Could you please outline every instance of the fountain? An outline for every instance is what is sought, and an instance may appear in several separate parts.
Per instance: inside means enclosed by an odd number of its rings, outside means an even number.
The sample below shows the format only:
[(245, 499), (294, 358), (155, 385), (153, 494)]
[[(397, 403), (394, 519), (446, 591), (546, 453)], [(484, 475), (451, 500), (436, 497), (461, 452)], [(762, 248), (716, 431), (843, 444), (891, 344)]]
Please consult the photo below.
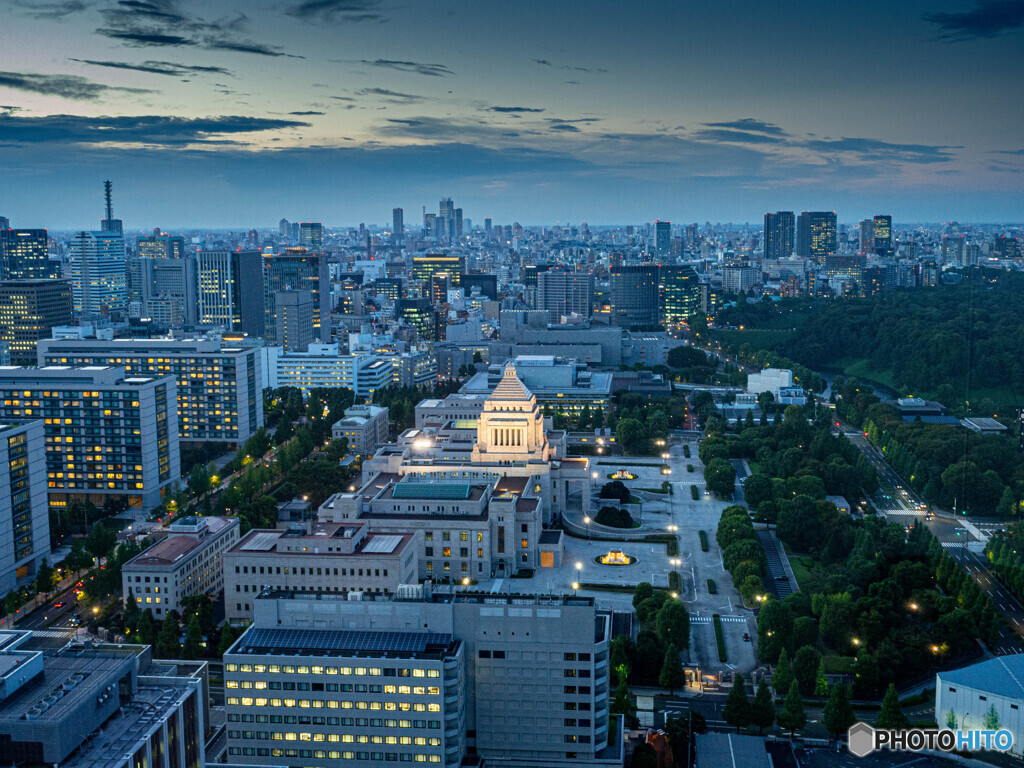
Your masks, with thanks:
[(626, 555), (622, 550), (610, 550), (607, 554), (601, 555), (596, 558), (597, 562), (602, 565), (615, 566), (623, 566), (632, 564), (636, 562), (636, 558), (631, 556)]
[(630, 473), (626, 468), (620, 468), (619, 470), (608, 475), (609, 479), (622, 481), (625, 480), (633, 480), (637, 479), (637, 475)]

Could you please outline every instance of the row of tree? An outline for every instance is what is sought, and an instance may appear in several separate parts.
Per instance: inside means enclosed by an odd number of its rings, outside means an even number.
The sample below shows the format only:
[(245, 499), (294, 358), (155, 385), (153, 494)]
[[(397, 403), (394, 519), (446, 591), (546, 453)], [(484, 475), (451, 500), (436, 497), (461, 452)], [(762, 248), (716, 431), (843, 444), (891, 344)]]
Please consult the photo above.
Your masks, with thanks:
[(754, 601), (755, 597), (764, 591), (764, 578), (766, 574), (766, 557), (762, 546), (758, 541), (750, 518), (745, 508), (738, 505), (730, 505), (723, 510), (716, 533), (716, 540), (722, 551), (723, 566), (732, 576), (734, 584), (745, 601), (749, 603)]

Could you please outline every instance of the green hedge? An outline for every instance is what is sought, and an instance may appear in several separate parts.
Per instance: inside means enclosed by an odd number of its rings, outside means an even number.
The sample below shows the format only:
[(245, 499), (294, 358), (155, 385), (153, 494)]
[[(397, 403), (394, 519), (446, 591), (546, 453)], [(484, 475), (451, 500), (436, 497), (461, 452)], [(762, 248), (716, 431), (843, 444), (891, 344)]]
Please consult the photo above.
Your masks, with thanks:
[(707, 579), (707, 585), (708, 593), (712, 595), (717, 594), (717, 585), (713, 579)]
[(721, 619), (719, 614), (713, 614), (713, 622), (719, 659), (721, 663), (727, 663), (727, 653)]
[(644, 541), (656, 543), (664, 543), (666, 546), (666, 554), (671, 557), (678, 556), (679, 552), (678, 540), (675, 534), (664, 533), (666, 534), (651, 534), (644, 537)]
[(709, 552), (709, 543), (707, 533), (703, 530), (699, 530), (699, 536), (701, 548), (702, 552)]
[(698, 489), (696, 485), (691, 485), (691, 496), (695, 501), (700, 499), (700, 495)]
[(684, 444), (683, 449), (685, 458), (691, 458), (691, 450), (689, 444)]
[(682, 579), (681, 574), (676, 571), (671, 571), (668, 575), (669, 590), (676, 592), (681, 592), (682, 588)]
[(694, 472), (694, 468), (692, 464), (687, 464), (687, 472), (692, 473)]

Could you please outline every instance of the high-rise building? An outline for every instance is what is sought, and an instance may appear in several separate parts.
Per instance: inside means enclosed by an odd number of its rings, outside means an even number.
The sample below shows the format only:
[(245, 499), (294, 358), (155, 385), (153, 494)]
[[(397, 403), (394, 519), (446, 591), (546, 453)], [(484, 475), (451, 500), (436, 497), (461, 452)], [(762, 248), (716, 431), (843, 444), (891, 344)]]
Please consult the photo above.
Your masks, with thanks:
[(873, 251), (878, 255), (887, 258), (894, 256), (892, 229), (892, 219), (891, 215), (875, 215), (873, 218)]
[(456, 256), (444, 254), (428, 254), (424, 256), (413, 256), (412, 275), (412, 280), (421, 280), (428, 285), (433, 275), (440, 272), (445, 272), (450, 275), (451, 287), (455, 288), (461, 286), (461, 276), (465, 271), (465, 259), (463, 255)]
[(316, 222), (301, 222), (299, 225), (299, 232), (298, 243), (300, 247), (304, 247), (316, 253), (322, 252), (324, 243), (323, 231), (323, 227), (322, 223)]
[(866, 219), (859, 222), (859, 251), (862, 253), (874, 253), (874, 219)]
[(437, 318), (430, 299), (425, 298), (417, 299), (399, 299), (396, 303), (396, 314), (398, 319), (415, 327), (419, 339), (426, 341), (436, 341), (438, 336), (437, 327)]
[(71, 286), (67, 281), (45, 279), (41, 280), (20, 280), (0, 281), (0, 342), (6, 343), (13, 363), (17, 365), (35, 365), (37, 341), (50, 337), (52, 327), (73, 324), (73, 303)]
[(0, 592), (6, 594), (37, 572), (38, 565), (50, 555), (44, 425), (41, 418), (17, 422), (0, 423), (0, 466), (8, 468), (0, 478)]
[(941, 245), (941, 259), (943, 264), (965, 265), (965, 240), (963, 235), (947, 235), (942, 238)]
[(781, 211), (773, 213), (766, 213), (764, 217), (764, 243), (763, 252), (765, 260), (776, 260), (790, 258), (794, 251), (795, 229), (795, 217), (793, 211)]
[(121, 232), (112, 231), (86, 231), (75, 233), (70, 245), (69, 275), (72, 285), (76, 313), (83, 318), (91, 318), (115, 312), (125, 312), (128, 306), (125, 245)]
[(449, 242), (454, 238), (455, 218), (455, 209), (454, 204), (451, 198), (445, 197), (440, 200), (439, 205), (439, 213), (437, 218), (439, 230), (439, 240), (445, 242)]
[(558, 323), (561, 316), (576, 314), (589, 318), (593, 309), (593, 276), (588, 273), (573, 273), (560, 269), (546, 271), (537, 275), (537, 293), (536, 308), (548, 312), (549, 322)]
[(743, 265), (729, 265), (722, 268), (722, 290), (727, 293), (743, 293), (753, 290), (761, 281), (761, 270), (755, 266)]
[(242, 445), (263, 424), (262, 365), (259, 349), (251, 347), (240, 348), (227, 345), (212, 339), (43, 339), (38, 346), (38, 365), (43, 366), (71, 365), (78, 366), (123, 366), (128, 377), (173, 375), (177, 381), (176, 408), (179, 433), (181, 442), (216, 442)]
[(837, 251), (837, 218), (835, 212), (812, 212), (804, 211), (799, 215), (797, 230), (797, 255), (802, 258), (810, 259), (819, 264), (823, 264), (826, 256)]
[(392, 243), (393, 245), (400, 248), (404, 246), (405, 239), (404, 228), (404, 212), (402, 208), (396, 206), (393, 210)]
[(488, 242), (493, 239), (493, 223), (491, 218), (484, 218), (484, 227), (485, 237)]
[(497, 281), (497, 276), (492, 274), (468, 273), (460, 276), (461, 287), (465, 290), (466, 297), (467, 299), (471, 297), (474, 287), (479, 287), (481, 296), (497, 301), (498, 296)]
[(450, 274), (443, 272), (432, 274), (429, 285), (429, 296), (432, 303), (436, 306), (448, 302), (448, 292), (451, 285), (451, 279)]
[(651, 328), (659, 325), (659, 295), (658, 266), (654, 264), (636, 264), (634, 265), (617, 265), (610, 273), (611, 311), (613, 324), (623, 328)]
[(11, 229), (6, 227), (0, 230), (0, 279), (9, 280), (45, 279), (53, 276), (49, 263), (48, 248), (48, 232), (44, 229)]
[(152, 235), (136, 236), (136, 252), (139, 257), (148, 258), (164, 258), (179, 259), (185, 257), (185, 242), (182, 236), (172, 236), (157, 231)]
[(688, 322), (691, 317), (699, 313), (701, 293), (699, 278), (695, 270), (688, 265), (663, 265), (659, 269), (660, 289), (662, 300), (662, 321), (666, 328), (672, 328)]
[(307, 290), (286, 290), (275, 292), (276, 324), (275, 344), (283, 347), (283, 352), (305, 352), (314, 339), (313, 326), (313, 301), (311, 292)]
[(101, 507), (107, 499), (127, 500), (130, 505), (149, 510), (158, 505), (165, 490), (180, 478), (175, 379), (171, 377), (127, 377), (124, 368), (55, 366), (40, 368), (0, 368), (0, 421), (45, 415), (46, 467), (50, 508), (58, 509), (80, 500), (88, 500)]
[(197, 260), (193, 254), (183, 258), (138, 258), (139, 281), (143, 314), (164, 327), (170, 328), (183, 325), (193, 327), (198, 324), (197, 280), (196, 268)]
[(105, 198), (105, 218), (101, 220), (101, 231), (107, 233), (115, 233), (123, 236), (123, 223), (121, 219), (115, 219), (113, 215), (112, 196), (112, 183), (108, 180), (104, 182)]
[(266, 320), (267, 334), (276, 328), (276, 310), (274, 300), (275, 292), (283, 290), (305, 290), (311, 293), (313, 304), (313, 325), (315, 338), (328, 343), (332, 336), (330, 324), (331, 302), (329, 271), (326, 254), (290, 250), (283, 254), (269, 255), (264, 258), (264, 273)]
[(659, 220), (655, 222), (655, 248), (656, 252), (659, 257), (666, 257), (670, 255), (671, 247), (671, 222)]
[(198, 324), (205, 327), (220, 327), (229, 331), (242, 332), (253, 338), (262, 337), (265, 328), (263, 259), (258, 251), (246, 251), (217, 250), (197, 252), (196, 258), (197, 302)]

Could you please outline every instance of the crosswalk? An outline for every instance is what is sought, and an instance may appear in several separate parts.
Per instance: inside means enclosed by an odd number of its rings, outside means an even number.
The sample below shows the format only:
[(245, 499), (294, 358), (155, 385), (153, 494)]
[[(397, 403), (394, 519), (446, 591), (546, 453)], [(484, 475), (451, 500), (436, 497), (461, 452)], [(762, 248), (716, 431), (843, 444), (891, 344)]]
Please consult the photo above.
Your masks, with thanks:
[[(720, 616), (721, 621), (724, 623), (747, 623), (748, 619), (742, 616)], [(709, 624), (713, 622), (713, 617), (707, 616), (696, 615), (690, 617), (690, 622), (700, 624)]]
[(59, 638), (64, 638), (71, 639), (75, 634), (75, 630), (42, 630), (34, 629), (32, 631), (33, 635), (40, 637)]
[(946, 549), (964, 549), (965, 547), (964, 542), (941, 542), (942, 547)]

